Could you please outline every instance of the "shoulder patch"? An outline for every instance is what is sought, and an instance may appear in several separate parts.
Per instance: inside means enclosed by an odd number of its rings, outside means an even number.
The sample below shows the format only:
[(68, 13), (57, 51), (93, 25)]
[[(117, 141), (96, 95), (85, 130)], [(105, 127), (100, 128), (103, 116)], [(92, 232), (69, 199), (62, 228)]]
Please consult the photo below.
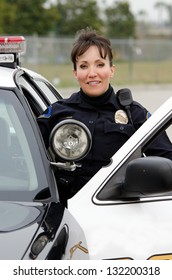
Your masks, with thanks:
[(46, 110), (44, 114), (41, 115), (37, 118), (50, 118), (52, 113), (52, 106), (49, 106)]
[(151, 113), (149, 112), (147, 112), (146, 119), (150, 118), (151, 117)]

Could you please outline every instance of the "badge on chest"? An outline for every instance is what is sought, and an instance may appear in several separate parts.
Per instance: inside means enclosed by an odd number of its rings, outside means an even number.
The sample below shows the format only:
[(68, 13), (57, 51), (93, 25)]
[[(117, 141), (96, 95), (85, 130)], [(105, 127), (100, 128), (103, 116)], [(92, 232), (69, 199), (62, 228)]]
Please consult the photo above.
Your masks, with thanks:
[(119, 110), (115, 112), (114, 119), (116, 123), (125, 124), (129, 123), (128, 122), (128, 118), (127, 113), (123, 110)]

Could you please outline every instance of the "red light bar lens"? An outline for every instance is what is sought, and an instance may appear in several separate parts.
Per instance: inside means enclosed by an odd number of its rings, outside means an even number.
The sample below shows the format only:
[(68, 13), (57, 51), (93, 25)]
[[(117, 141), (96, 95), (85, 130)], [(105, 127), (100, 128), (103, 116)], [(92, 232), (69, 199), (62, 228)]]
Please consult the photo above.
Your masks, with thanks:
[(3, 36), (4, 37), (0, 37), (0, 53), (21, 53), (25, 52), (25, 38), (22, 36), (11, 36), (7, 37)]

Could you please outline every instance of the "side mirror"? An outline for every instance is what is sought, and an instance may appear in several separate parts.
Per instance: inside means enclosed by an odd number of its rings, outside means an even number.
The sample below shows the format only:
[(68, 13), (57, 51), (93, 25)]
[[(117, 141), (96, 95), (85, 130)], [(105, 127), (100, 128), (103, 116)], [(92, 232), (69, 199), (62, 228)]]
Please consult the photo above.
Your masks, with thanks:
[(127, 197), (139, 198), (144, 196), (163, 193), (172, 191), (172, 162), (170, 159), (159, 157), (147, 157), (135, 159), (128, 163), (126, 168), (126, 172), (123, 186), (123, 190)]
[(84, 124), (79, 121), (71, 119), (69, 119), (61, 122), (57, 124), (51, 132), (49, 142), (50, 140), (50, 147), (53, 152), (58, 159), (63, 162), (65, 161), (65, 163), (50, 163), (60, 168), (63, 168), (69, 170), (74, 170), (77, 166), (74, 162), (74, 161), (78, 161), (85, 157), (88, 153), (91, 148), (92, 143), (92, 139), (91, 134), (89, 130)]

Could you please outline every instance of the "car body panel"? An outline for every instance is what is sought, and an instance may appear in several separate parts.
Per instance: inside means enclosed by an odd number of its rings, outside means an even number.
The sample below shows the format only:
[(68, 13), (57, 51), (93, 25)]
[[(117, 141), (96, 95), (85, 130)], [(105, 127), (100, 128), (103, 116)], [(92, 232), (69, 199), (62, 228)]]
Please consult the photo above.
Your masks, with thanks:
[[(10, 259), (16, 260), (19, 259), (56, 259), (88, 259), (88, 255), (87, 244), (86, 244), (79, 226), (66, 209), (58, 204), (53, 204), (53, 210), (40, 203), (0, 202), (0, 213), (1, 217), (0, 230), (0, 241), (1, 247), (0, 258), (5, 260)], [(48, 236), (48, 243), (38, 255), (33, 258), (31, 253), (33, 244), (39, 235), (43, 235), (43, 234)], [(62, 254), (57, 245), (57, 242), (59, 234), (65, 227), (67, 233), (66, 238), (66, 243), (65, 254)], [(72, 248), (78, 244), (82, 244), (83, 249), (72, 252)], [(55, 251), (50, 257), (50, 251)], [(58, 250), (54, 250), (55, 246)], [(45, 213), (47, 213), (45, 217)]]
[(0, 87), (14, 87), (16, 86), (14, 82), (13, 76), (16, 70), (17, 69), (11, 69), (4, 67), (0, 67)]
[[(41, 208), (36, 207), (36, 206), (19, 203), (6, 202), (2, 201), (4, 202), (0, 202), (0, 213), (1, 217), (0, 228), (0, 242), (1, 246), (0, 259), (21, 259), (28, 246), (30, 243), (38, 228), (38, 222), (39, 217), (42, 213), (40, 212)], [(19, 244), (16, 244), (16, 240), (17, 242)]]

